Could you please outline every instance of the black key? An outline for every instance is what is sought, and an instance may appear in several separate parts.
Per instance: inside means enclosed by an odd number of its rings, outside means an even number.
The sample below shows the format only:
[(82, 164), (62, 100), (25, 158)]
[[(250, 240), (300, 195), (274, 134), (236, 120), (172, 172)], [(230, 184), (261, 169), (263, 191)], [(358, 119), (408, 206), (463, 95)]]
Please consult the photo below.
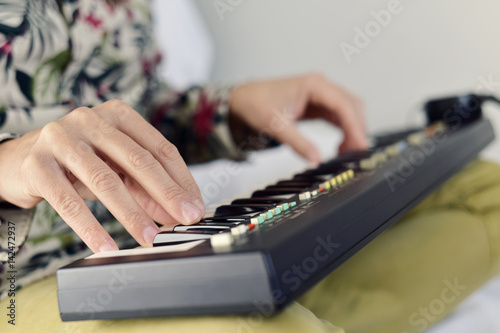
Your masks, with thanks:
[(384, 147), (398, 142), (401, 141), (406, 140), (406, 139), (410, 134), (423, 130), (422, 128), (412, 128), (414, 129), (403, 130), (405, 131), (390, 132), (382, 133), (375, 136), (372, 139), (374, 143), (373, 146), (376, 148)]
[(322, 164), (315, 169), (306, 170), (303, 174), (308, 175), (313, 175), (313, 176), (317, 175), (338, 174), (343, 172), (347, 170), (350, 166), (345, 163), (339, 163), (333, 162), (335, 163), (326, 163)]
[(236, 216), (251, 213), (255, 213), (267, 210), (273, 207), (271, 205), (261, 204), (254, 204), (252, 205), (225, 205), (217, 207), (216, 212), (215, 210), (214, 216), (224, 216), (231, 215)]
[(310, 187), (314, 185), (319, 182), (313, 180), (309, 181), (304, 181), (290, 180), (288, 181), (280, 181), (275, 184), (277, 185), (273, 185), (266, 187), (266, 189), (270, 188), (283, 187), (299, 187), (306, 188)]
[[(296, 188), (292, 187), (288, 188), (284, 187), (282, 188), (276, 188), (265, 190), (261, 190), (255, 191), (252, 195), (252, 197), (278, 197), (289, 198), (293, 196), (293, 195), (304, 191), (304, 189), (302, 188)], [(291, 196), (286, 196), (286, 195), (290, 195)]]
[(253, 217), (259, 214), (257, 213), (251, 213), (247, 214), (238, 216), (229, 216), (206, 217), (202, 219), (199, 223), (207, 223), (205, 222), (214, 223), (243, 223), (247, 224), (250, 223), (252, 217)]
[(236, 199), (231, 202), (231, 204), (268, 204), (272, 205), (280, 203), (284, 200), (283, 199), (260, 197), (262, 198), (248, 198)]
[(317, 175), (304, 174), (302, 173), (300, 174), (296, 174), (293, 179), (297, 181), (307, 181), (322, 182), (326, 181), (335, 176), (337, 176), (335, 174)]
[(244, 221), (234, 222), (207, 222), (201, 221), (194, 225), (194, 226), (198, 225), (203, 226), (223, 226), (234, 227), (243, 223), (244, 223)]

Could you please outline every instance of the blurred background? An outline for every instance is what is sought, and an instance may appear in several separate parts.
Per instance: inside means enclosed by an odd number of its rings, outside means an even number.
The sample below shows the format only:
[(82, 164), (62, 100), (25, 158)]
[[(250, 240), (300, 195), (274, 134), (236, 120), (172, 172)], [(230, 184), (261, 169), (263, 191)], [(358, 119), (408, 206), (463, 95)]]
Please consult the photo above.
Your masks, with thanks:
[[(349, 89), (365, 101), (368, 124), (370, 132), (416, 125), (425, 123), (420, 107), (428, 98), (471, 92), (500, 95), (500, 0), (442, 0), (438, 1), (410, 0), (335, 1), (329, 0), (155, 0), (157, 35), (166, 55), (162, 70), (163, 78), (181, 90), (192, 84), (228, 84), (275, 77), (288, 76), (312, 71), (321, 72), (333, 81)], [(239, 165), (238, 174), (228, 179), (222, 176), (230, 161), (219, 161), (191, 168), (199, 184), (207, 203), (211, 204), (246, 192), (306, 167), (306, 163), (295, 155), (286, 146), (250, 155), (247, 161)], [(500, 277), (472, 296), (453, 316), (434, 328), (432, 332), (478, 332), (500, 332), (500, 321), (495, 314), (500, 313)], [(325, 157), (333, 155), (342, 133), (322, 122), (301, 123), (300, 129), (320, 147)], [(488, 104), (484, 111), (494, 122), (497, 133), (500, 133), (500, 107)], [(500, 161), (500, 139), (483, 152), (484, 157)]]

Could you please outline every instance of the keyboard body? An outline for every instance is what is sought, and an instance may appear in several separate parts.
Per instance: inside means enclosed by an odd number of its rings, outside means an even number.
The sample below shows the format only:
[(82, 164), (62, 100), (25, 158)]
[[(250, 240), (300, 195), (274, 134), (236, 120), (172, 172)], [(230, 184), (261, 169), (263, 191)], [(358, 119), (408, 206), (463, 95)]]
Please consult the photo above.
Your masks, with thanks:
[[(184, 315), (250, 313), (254, 311), (267, 314), (278, 311), (301, 295), (334, 270), (399, 219), (441, 184), (475, 158), (495, 137), (489, 120), (481, 119), (459, 129), (428, 129), (396, 136), (397, 140), (388, 136), (378, 142), (378, 146), (368, 154), (370, 158), (346, 158), (342, 155), (308, 172), (317, 178), (329, 173), (341, 175), (337, 186), (325, 186), (324, 182), (310, 186), (285, 198), (277, 196), (289, 208), (264, 221), (252, 222), (253, 227), (231, 236), (231, 244), (215, 243), (210, 238), (184, 244), (193, 245), (182, 251), (149, 253), (120, 256), (82, 259), (60, 269), (57, 274), (59, 304), (62, 321)], [(385, 157), (373, 156), (381, 151), (386, 152)], [(269, 199), (269, 188), (263, 195)], [(378, 160), (373, 166), (366, 162)], [(297, 183), (307, 179), (298, 177)]]

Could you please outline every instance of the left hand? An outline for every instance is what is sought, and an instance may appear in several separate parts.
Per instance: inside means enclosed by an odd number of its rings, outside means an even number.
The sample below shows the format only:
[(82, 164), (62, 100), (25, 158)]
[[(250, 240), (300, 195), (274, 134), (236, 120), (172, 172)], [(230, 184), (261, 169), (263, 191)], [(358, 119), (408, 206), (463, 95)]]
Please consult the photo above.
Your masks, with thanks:
[(342, 129), (345, 138), (339, 148), (340, 152), (351, 150), (357, 150), (366, 149), (367, 144), (363, 102), (342, 88), (334, 84), (319, 74), (309, 74), (290, 78), (244, 84), (234, 89), (230, 102), (230, 108), (232, 115), (240, 119), (251, 128), (256, 131), (263, 130), (277, 140), (290, 146), (299, 154), (315, 164), (320, 162), (321, 158), (318, 150), (311, 142), (302, 136), (295, 126), (295, 122), (302, 119), (322, 118)]

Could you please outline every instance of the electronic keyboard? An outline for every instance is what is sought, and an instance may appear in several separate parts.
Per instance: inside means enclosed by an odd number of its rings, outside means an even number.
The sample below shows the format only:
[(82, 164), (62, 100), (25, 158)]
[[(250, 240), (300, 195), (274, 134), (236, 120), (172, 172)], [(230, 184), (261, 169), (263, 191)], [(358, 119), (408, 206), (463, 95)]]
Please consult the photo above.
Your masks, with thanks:
[(211, 314), (249, 313), (264, 308), (270, 313), (278, 311), (312, 287), (394, 223), (440, 185), (476, 157), (481, 150), (494, 139), (493, 128), (488, 120), (481, 118), (460, 128), (450, 127), (440, 122), (425, 127), (374, 136), (369, 150), (342, 154), (327, 162), (256, 191), (249, 197), (239, 198), (217, 208), (214, 213), (195, 225), (174, 227), (172, 231), (159, 233), (155, 239), (153, 248), (99, 253), (66, 266), (57, 272), (59, 305), (62, 321), (97, 319)]

